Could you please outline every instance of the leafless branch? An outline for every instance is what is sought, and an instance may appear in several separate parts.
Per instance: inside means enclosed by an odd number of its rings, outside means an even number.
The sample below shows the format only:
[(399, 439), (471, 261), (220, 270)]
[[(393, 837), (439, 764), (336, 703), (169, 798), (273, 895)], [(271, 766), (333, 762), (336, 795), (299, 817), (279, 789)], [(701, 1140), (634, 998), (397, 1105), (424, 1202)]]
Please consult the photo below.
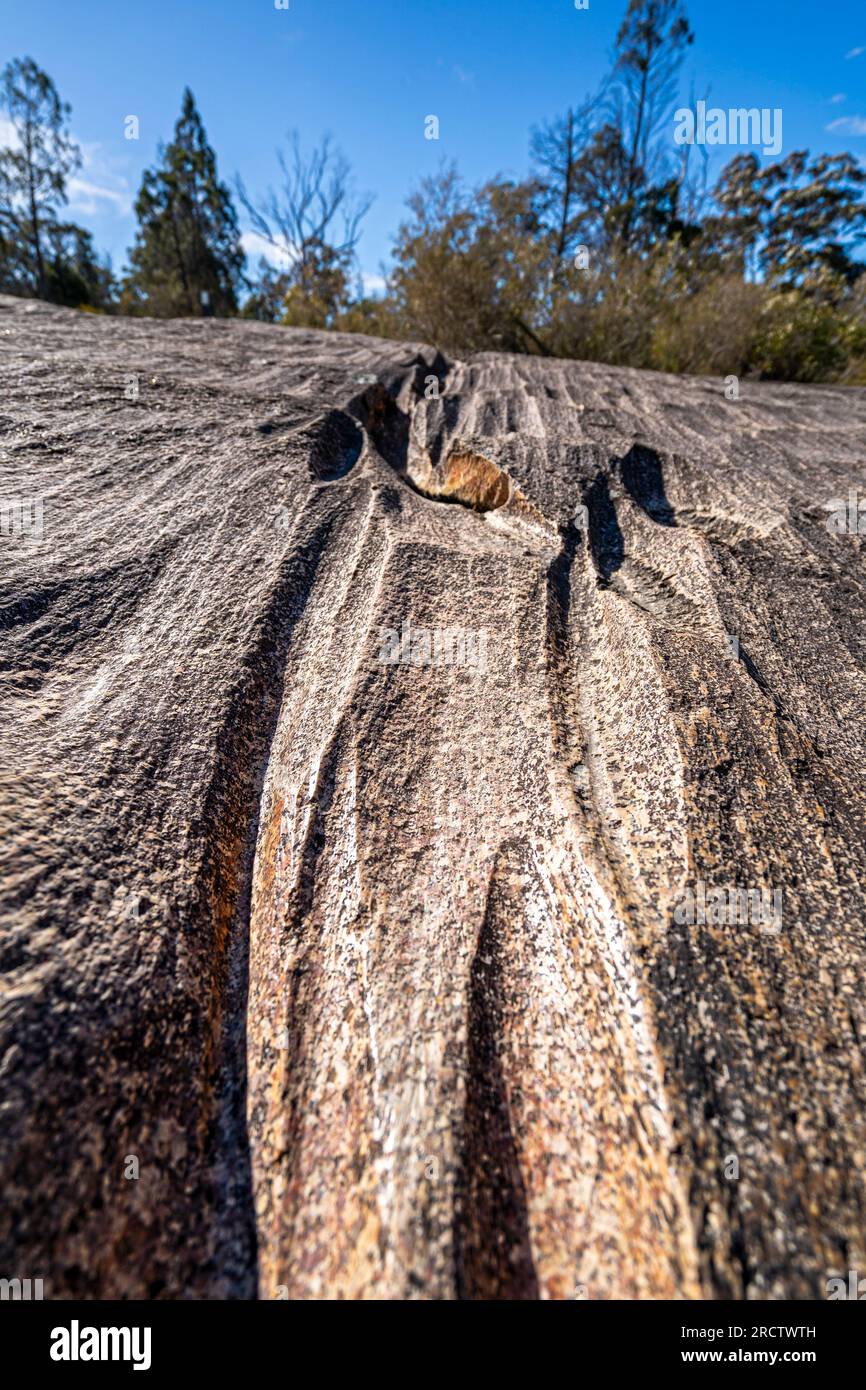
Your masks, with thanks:
[(297, 131), (291, 131), (287, 138), (287, 147), (276, 153), (283, 181), (278, 190), (269, 187), (265, 196), (256, 202), (249, 197), (240, 178), (236, 180), (238, 195), (250, 219), (253, 229), (271, 245), (305, 268), (311, 249), (327, 243), (339, 256), (349, 256), (355, 251), (360, 233), (360, 225), (373, 201), (372, 195), (355, 193), (352, 187), (351, 168), (346, 158), (327, 134), (309, 156), (304, 156)]

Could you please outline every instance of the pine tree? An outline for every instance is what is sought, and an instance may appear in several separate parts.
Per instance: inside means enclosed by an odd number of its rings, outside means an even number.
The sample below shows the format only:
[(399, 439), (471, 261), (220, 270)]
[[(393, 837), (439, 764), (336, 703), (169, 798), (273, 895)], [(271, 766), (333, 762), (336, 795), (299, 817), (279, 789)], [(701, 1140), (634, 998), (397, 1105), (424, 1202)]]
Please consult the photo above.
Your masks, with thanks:
[(52, 256), (48, 266), (48, 297), (52, 302), (73, 307), (88, 307), (110, 311), (115, 307), (116, 284), (108, 258), (97, 255), (91, 233), (75, 224), (65, 223), (52, 226), (48, 240)]
[(16, 137), (14, 145), (0, 151), (0, 269), (0, 283), (17, 293), (34, 294), (43, 299), (52, 298), (49, 245), (59, 229), (57, 216), (60, 206), (66, 202), (66, 177), (81, 164), (80, 152), (68, 134), (69, 106), (61, 101), (51, 78), (30, 58), (10, 60), (0, 76), (0, 107), (6, 110)]
[(215, 154), (209, 143), (191, 91), (187, 87), (171, 144), (160, 148), (159, 167), (146, 171), (135, 206), (139, 227), (129, 258), (131, 268), (124, 287), (123, 307), (162, 317), (214, 315), (225, 316), (235, 313), (245, 258), (241, 243), (237, 216), (227, 186), (219, 181)]

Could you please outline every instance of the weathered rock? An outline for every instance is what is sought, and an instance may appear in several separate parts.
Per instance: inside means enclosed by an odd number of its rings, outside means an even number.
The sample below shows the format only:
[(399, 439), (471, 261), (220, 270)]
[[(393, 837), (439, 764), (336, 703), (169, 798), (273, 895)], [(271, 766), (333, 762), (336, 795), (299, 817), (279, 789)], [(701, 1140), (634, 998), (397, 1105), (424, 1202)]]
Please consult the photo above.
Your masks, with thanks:
[[(827, 1277), (866, 1264), (864, 690), (864, 537), (827, 530), (827, 504), (866, 482), (866, 391), (745, 384), (732, 402), (719, 382), (491, 354), (455, 364), (422, 347), (243, 323), (115, 320), (0, 299), (2, 501), (43, 498), (43, 537), (0, 536), (3, 920), (0, 1274), (45, 1278), (47, 1297), (642, 1297), (824, 1297)], [(700, 888), (765, 890), (734, 923), (683, 910)]]

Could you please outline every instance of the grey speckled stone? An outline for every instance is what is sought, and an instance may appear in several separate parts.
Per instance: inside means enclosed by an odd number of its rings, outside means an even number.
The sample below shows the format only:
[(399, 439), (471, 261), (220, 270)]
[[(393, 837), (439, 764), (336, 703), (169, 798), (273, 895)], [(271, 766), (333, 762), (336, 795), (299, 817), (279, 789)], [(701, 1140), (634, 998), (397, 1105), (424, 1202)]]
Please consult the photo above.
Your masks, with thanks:
[[(729, 402), (720, 382), (491, 354), (452, 364), (426, 347), (240, 323), (108, 319), (0, 298), (0, 501), (42, 499), (42, 537), (0, 534), (0, 795), (3, 929), (0, 1010), (0, 1276), (44, 1277), (47, 1297), (823, 1298), (828, 1276), (866, 1265), (864, 766), (866, 727), (864, 537), (828, 531), (826, 504), (866, 485), (866, 391), (748, 384)], [(687, 920), (683, 895), (736, 887), (782, 894), (772, 920)]]

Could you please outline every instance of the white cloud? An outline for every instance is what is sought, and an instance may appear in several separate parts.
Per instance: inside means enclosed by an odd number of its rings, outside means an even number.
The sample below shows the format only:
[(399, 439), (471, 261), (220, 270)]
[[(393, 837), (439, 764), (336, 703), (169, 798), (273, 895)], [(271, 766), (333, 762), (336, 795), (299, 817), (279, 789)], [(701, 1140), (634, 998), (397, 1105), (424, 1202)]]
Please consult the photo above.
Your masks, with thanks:
[(271, 244), (267, 239), (258, 233), (250, 230), (242, 233), (241, 240), (244, 251), (252, 264), (257, 265), (259, 258), (264, 257), (269, 264), (279, 270), (287, 270), (297, 257), (288, 251), (279, 249)]
[(82, 178), (77, 174), (70, 177), (68, 187), (71, 208), (91, 215), (106, 210), (104, 205), (108, 204), (118, 216), (129, 216), (132, 212), (132, 200), (127, 179), (116, 171), (114, 160), (108, 156), (98, 142), (79, 142), (82, 155)]
[(19, 142), (15, 128), (13, 124), (8, 118), (0, 117), (0, 148), (18, 148)]
[(842, 93), (836, 93), (830, 99), (830, 104), (838, 105), (844, 102), (847, 98), (846, 94)]
[(825, 128), (827, 132), (859, 136), (866, 136), (866, 117), (858, 116), (846, 116), (829, 123)]
[(364, 293), (368, 295), (374, 296), (383, 294), (386, 289), (386, 280), (382, 275), (365, 272), (362, 272), (361, 277)]
[(858, 46), (851, 49), (845, 56), (846, 60), (850, 60), (859, 57), (866, 51), (866, 47), (862, 46)]
[(132, 204), (128, 190), (102, 186), (89, 180), (82, 179), (72, 175), (67, 181), (67, 189), (70, 210), (92, 216), (105, 210), (104, 203), (112, 204), (117, 215), (127, 216), (132, 212)]
[[(74, 142), (79, 145), (82, 156), (81, 172), (90, 177), (81, 177), (77, 174), (70, 175), (67, 181), (68, 205), (71, 211), (91, 216), (106, 211), (106, 203), (120, 216), (130, 215), (132, 211), (132, 201), (126, 179), (113, 171), (99, 143), (77, 141), (73, 135)], [(18, 148), (20, 143), (14, 126), (8, 118), (0, 117), (0, 148)]]

